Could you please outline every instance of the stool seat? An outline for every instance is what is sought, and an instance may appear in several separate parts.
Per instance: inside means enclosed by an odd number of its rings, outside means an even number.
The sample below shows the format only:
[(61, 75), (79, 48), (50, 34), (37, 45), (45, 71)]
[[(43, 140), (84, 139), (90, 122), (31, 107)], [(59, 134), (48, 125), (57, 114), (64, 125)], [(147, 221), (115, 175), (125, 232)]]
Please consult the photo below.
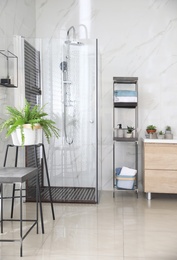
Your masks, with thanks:
[(13, 183), (18, 182), (22, 183), (31, 178), (37, 175), (38, 174), (38, 170), (37, 168), (29, 167), (30, 168), (22, 167), (4, 167), (0, 168), (0, 183)]

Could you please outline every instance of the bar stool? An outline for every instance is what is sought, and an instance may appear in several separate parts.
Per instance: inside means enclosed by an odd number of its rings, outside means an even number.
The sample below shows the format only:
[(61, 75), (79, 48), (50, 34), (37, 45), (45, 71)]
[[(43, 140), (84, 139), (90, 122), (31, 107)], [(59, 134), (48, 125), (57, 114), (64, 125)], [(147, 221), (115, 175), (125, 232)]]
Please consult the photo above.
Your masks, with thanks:
[[(24, 147), (32, 147), (34, 148), (35, 160), (35, 167), (37, 167), (38, 169), (38, 178), (39, 186), (40, 188), (39, 175), (39, 171), (37, 156), (37, 148), (40, 147), (42, 148), (42, 152), (44, 160), (44, 162), (46, 173), (48, 187), (50, 200), (52, 214), (53, 220), (55, 220), (55, 216), (53, 204), (51, 189), (49, 176), (47, 163), (45, 149), (44, 144), (40, 143), (38, 144), (23, 146)], [(8, 154), (9, 148), (16, 148), (15, 159), (15, 167), (17, 167), (18, 159), (18, 152), (20, 147), (23, 147), (10, 144), (8, 144), (6, 148), (4, 162), (3, 166), (6, 167), (6, 165)], [(16, 188), (15, 182), (13, 185), (12, 196), (11, 214), (11, 218), (13, 218), (14, 203), (15, 197), (15, 192), (19, 190), (17, 189)], [(41, 195), (39, 191), (39, 199), (40, 213), (41, 219), (42, 233), (44, 233), (44, 229), (43, 214), (42, 208)]]
[[(4, 221), (20, 221), (20, 238), (18, 239), (0, 239), (0, 242), (20, 242), (20, 255), (22, 258), (23, 252), (23, 241), (35, 225), (37, 226), (37, 235), (38, 233), (38, 205), (39, 191), (38, 174), (38, 170), (37, 168), (27, 167), (18, 167), (20, 168), (14, 167), (9, 167), (3, 168), (5, 167), (1, 168), (0, 169), (0, 174), (1, 194), (1, 233), (3, 233), (3, 225)], [(5, 219), (3, 215), (3, 200), (7, 197), (4, 197), (3, 192), (3, 184), (6, 183), (14, 183), (14, 182), (19, 184), (20, 186), (20, 219)], [(23, 219), (22, 210), (22, 184), (32, 177), (36, 177), (36, 219)], [(32, 222), (32, 224), (28, 229), (24, 235), (23, 232), (23, 223), (24, 221), (28, 222)], [(3, 237), (2, 235), (1, 238)]]

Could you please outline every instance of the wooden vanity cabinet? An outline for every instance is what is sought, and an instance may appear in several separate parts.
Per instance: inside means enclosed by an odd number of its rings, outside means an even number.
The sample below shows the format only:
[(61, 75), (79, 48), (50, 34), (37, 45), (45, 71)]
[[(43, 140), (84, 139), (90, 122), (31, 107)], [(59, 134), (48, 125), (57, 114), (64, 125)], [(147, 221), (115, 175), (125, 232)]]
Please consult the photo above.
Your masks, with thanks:
[(151, 193), (170, 193), (177, 194), (177, 143), (156, 143), (144, 142), (144, 192), (146, 192), (148, 196), (148, 199), (151, 199)]

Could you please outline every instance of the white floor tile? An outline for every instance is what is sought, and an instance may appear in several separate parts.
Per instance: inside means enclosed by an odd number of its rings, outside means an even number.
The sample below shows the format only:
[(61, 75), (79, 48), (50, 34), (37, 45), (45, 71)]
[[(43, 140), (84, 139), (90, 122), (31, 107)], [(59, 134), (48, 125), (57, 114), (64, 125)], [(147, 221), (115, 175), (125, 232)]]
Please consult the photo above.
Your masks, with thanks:
[[(164, 195), (154, 195), (152, 200), (148, 201), (144, 194), (139, 194), (138, 200), (135, 193), (129, 192), (118, 192), (114, 199), (112, 192), (102, 192), (99, 204), (65, 204), (55, 203), (54, 206), (56, 220), (52, 219), (50, 203), (43, 203), (43, 207), (45, 234), (41, 234), (41, 226), (39, 222), (39, 234), (36, 234), (35, 228), (28, 234), (23, 243), (23, 251), (24, 259), (31, 260), (129, 260), (177, 260), (177, 248), (176, 244), (177, 238), (177, 195), (172, 196)], [(0, 243), (0, 259), (5, 260), (20, 260), (19, 254), (20, 250), (19, 243), (3, 243)], [(18, 236), (19, 232), (19, 224), (9, 222), (4, 224), (4, 234), (0, 234), (0, 237), (11, 237)], [(34, 215), (34, 203), (24, 203), (24, 216), (29, 218)], [(10, 202), (7, 201), (4, 209), (6, 217), (10, 217)], [(15, 207), (14, 217), (18, 217), (19, 209), (17, 201)]]

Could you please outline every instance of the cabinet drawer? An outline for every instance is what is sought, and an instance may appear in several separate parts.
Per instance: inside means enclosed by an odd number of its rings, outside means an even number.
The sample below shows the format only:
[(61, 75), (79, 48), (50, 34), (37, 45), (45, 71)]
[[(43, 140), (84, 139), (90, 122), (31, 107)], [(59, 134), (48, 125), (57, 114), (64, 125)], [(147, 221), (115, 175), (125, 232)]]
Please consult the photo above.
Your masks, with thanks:
[(177, 193), (177, 171), (159, 170), (145, 170), (144, 181), (144, 192), (167, 193)]
[(144, 165), (145, 169), (162, 169), (162, 170), (166, 169), (177, 170), (177, 144), (154, 144), (150, 143), (144, 145)]

